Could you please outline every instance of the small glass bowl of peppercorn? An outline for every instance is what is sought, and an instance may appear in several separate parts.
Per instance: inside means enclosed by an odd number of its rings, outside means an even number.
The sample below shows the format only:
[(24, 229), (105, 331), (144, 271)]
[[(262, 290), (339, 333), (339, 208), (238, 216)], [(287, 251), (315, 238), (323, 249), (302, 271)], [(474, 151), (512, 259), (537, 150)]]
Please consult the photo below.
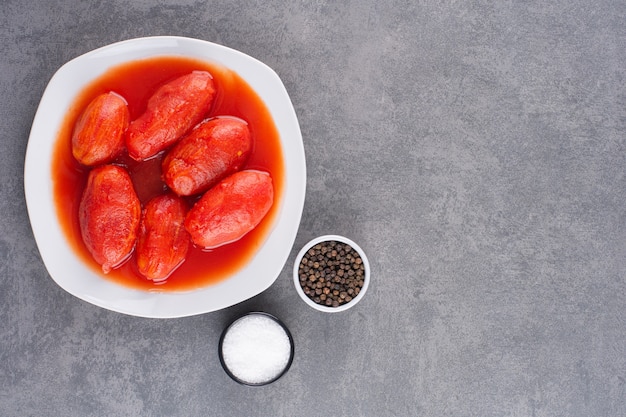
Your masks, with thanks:
[(308, 305), (319, 311), (332, 313), (344, 311), (356, 305), (363, 297), (369, 285), (370, 277), (370, 269), (368, 260), (362, 249), (353, 241), (345, 237), (337, 235), (324, 235), (312, 240), (305, 245), (296, 257), (293, 273), (294, 284), (299, 295)]

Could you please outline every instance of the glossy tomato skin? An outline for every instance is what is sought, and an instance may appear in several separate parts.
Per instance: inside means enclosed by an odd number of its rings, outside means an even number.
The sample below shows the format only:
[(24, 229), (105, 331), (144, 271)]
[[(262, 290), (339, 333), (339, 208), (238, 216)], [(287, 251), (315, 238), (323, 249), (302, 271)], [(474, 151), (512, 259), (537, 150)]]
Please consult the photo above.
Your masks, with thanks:
[(72, 153), (77, 161), (84, 165), (89, 166), (110, 162), (124, 149), (124, 135), (129, 123), (129, 112), (126, 100), (115, 92), (108, 92), (96, 96), (87, 106), (77, 121), (72, 136)]
[(203, 119), (210, 108), (216, 93), (215, 86), (211, 75), (205, 71), (195, 71), (179, 77), (161, 86), (148, 100), (146, 111), (138, 118), (131, 122), (126, 134), (126, 146), (131, 157), (136, 160), (143, 160), (151, 158), (180, 139), (189, 130)]
[(232, 117), (218, 117), (203, 122), (195, 128), (169, 151), (163, 161), (162, 169), (164, 180), (170, 189), (179, 195), (186, 196), (197, 194), (208, 189), (227, 176), (240, 170), (248, 159), (252, 146), (251, 134), (247, 123), (240, 119)]
[(231, 175), (207, 191), (190, 210), (185, 220), (185, 227), (189, 233), (194, 244), (205, 249), (211, 249), (238, 240), (258, 225), (270, 209), (273, 203), (273, 186), (271, 177), (268, 173), (254, 170), (244, 170)]
[(179, 197), (172, 194), (165, 194), (153, 198), (146, 204), (142, 213), (135, 257), (139, 272), (145, 277), (151, 280), (160, 281), (165, 279), (184, 262), (190, 243), (190, 237), (184, 227), (184, 222), (188, 209), (187, 204)]
[(134, 249), (141, 213), (141, 207), (140, 202), (135, 192), (130, 176), (124, 168), (114, 165), (104, 165), (93, 169), (89, 174), (86, 186), (79, 205), (79, 222), (83, 241), (96, 262), (102, 266), (102, 270), (106, 274), (126, 261)]

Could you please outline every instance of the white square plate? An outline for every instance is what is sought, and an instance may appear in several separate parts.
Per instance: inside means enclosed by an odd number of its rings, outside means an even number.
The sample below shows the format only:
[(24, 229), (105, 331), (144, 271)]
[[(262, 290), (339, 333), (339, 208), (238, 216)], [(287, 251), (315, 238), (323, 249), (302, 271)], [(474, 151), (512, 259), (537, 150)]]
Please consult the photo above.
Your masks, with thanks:
[[(115, 43), (87, 53), (66, 63), (54, 74), (43, 95), (32, 125), (25, 160), (25, 192), (28, 211), (33, 232), (44, 263), (52, 279), (65, 290), (79, 298), (103, 308), (131, 315), (158, 318), (182, 317), (214, 311), (239, 303), (260, 293), (269, 287), (279, 275), (291, 251), (298, 229), (304, 203), (306, 184), (306, 165), (301, 133), (294, 109), (285, 87), (276, 73), (265, 64), (238, 51), (202, 40), (178, 37), (147, 37)], [(192, 58), (216, 63), (234, 71), (250, 85), (264, 102), (274, 120), (283, 150), (285, 169), (285, 182), (284, 193), (275, 223), (264, 244), (248, 264), (232, 276), (216, 284), (188, 292), (155, 292), (132, 289), (107, 280), (85, 265), (70, 246), (58, 220), (54, 202), (52, 174), (52, 156), (58, 132), (69, 107), (84, 87), (112, 67), (143, 58), (172, 55)]]

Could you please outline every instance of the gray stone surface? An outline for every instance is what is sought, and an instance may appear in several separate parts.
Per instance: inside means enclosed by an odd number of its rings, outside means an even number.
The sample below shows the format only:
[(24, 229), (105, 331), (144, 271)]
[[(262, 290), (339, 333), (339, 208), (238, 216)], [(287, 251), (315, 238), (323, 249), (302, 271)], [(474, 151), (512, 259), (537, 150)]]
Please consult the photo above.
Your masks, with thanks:
[[(0, 416), (625, 416), (626, 409), (626, 3), (618, 0), (490, 1), (232, 1), (56, 1), (4, 0), (0, 9), (0, 357)], [(288, 262), (273, 286), (255, 298), (223, 311), (168, 321), (134, 318), (94, 307), (64, 292), (48, 277), (30, 229), (23, 192), (23, 166), (29, 130), (42, 92), (53, 73), (65, 62), (85, 52), (115, 41), (150, 35), (178, 35), (204, 39), (241, 50), (269, 64), (283, 78), (301, 123), (308, 166), (307, 196), (300, 230)], [(289, 271), (298, 249), (311, 238), (327, 233), (343, 234), (358, 242), (369, 255), (374, 276), (370, 291), (358, 307), (338, 315), (318, 314), (297, 298)], [(248, 389), (229, 380), (217, 361), (218, 333), (235, 315), (259, 309), (279, 316), (292, 329), (297, 353), (290, 372), (272, 386)]]

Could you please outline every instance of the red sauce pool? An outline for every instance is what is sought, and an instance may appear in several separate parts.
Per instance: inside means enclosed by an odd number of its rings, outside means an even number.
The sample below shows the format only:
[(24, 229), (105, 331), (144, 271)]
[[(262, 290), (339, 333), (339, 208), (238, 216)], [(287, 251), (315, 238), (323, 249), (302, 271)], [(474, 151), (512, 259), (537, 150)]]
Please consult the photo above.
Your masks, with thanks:
[[(139, 289), (167, 291), (184, 291), (207, 286), (228, 278), (250, 261), (268, 235), (277, 217), (284, 187), (284, 164), (279, 135), (269, 112), (262, 101), (249, 85), (234, 72), (212, 63), (179, 57), (159, 57), (129, 63), (113, 68), (87, 86), (75, 100), (64, 120), (55, 146), (52, 168), (56, 211), (62, 228), (73, 250), (92, 269), (107, 279), (126, 286)], [(206, 70), (212, 74), (217, 90), (217, 94), (211, 109), (205, 117), (225, 115), (236, 116), (248, 122), (253, 140), (253, 148), (245, 169), (256, 169), (269, 172), (273, 180), (275, 195), (273, 206), (260, 224), (238, 241), (210, 251), (203, 251), (195, 247), (190, 248), (184, 263), (164, 282), (154, 283), (140, 275), (136, 268), (134, 254), (125, 264), (105, 275), (89, 253), (82, 240), (78, 218), (78, 208), (89, 170), (74, 159), (71, 150), (71, 136), (76, 120), (84, 108), (96, 96), (107, 91), (115, 91), (127, 100), (132, 121), (143, 113), (148, 99), (159, 86), (194, 70)], [(137, 193), (143, 205), (153, 197), (167, 190), (161, 179), (161, 156), (142, 163), (135, 162), (124, 153), (114, 163), (125, 166), (131, 175)]]

